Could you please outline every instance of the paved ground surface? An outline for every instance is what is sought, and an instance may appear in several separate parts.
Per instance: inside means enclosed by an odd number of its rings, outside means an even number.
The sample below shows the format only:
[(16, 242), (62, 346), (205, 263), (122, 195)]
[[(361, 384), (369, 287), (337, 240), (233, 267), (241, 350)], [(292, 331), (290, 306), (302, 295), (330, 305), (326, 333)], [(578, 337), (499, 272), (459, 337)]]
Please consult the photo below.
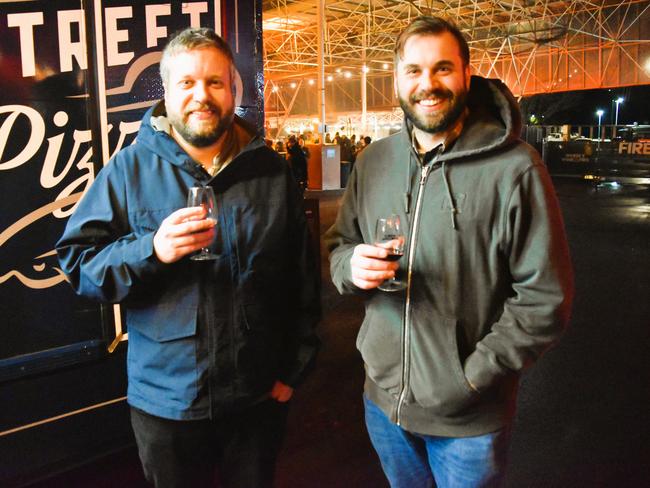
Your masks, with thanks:
[(650, 487), (650, 186), (601, 184), (596, 188), (579, 183), (555, 182), (564, 213), (576, 276), (576, 298), (570, 327), (556, 348), (548, 353), (522, 379), (510, 458), (507, 485), (514, 487)]
[[(576, 274), (577, 294), (571, 326), (561, 342), (522, 377), (505, 487), (650, 487), (650, 187), (641, 185), (602, 185), (595, 187), (579, 182), (563, 180), (555, 182), (565, 216)], [(353, 343), (364, 311), (359, 300), (338, 296), (329, 281), (328, 268), (323, 253), (323, 302), (325, 315), (321, 331), (324, 344), (316, 371), (295, 395), (286, 442), (278, 464), (277, 488), (360, 487), (387, 487), (380, 469), (365, 434), (361, 398), (363, 371)], [(42, 487), (145, 487), (133, 449), (38, 485)], [(338, 207), (339, 194), (319, 194), (322, 231), (332, 223)]]

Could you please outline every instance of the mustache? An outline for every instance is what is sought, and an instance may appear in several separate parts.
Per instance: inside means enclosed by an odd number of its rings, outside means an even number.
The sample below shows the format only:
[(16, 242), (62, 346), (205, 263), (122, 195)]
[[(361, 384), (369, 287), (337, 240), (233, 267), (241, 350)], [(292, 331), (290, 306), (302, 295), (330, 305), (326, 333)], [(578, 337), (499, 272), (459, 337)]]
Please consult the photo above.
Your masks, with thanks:
[(416, 93), (410, 96), (409, 99), (411, 103), (416, 103), (422, 100), (434, 97), (440, 99), (452, 99), (454, 96), (450, 90), (441, 88), (437, 88), (432, 90), (422, 91)]
[(221, 109), (217, 106), (208, 102), (203, 103), (198, 103), (189, 107), (184, 111), (184, 115), (188, 115), (195, 111), (209, 110), (215, 113), (220, 116), (221, 114)]

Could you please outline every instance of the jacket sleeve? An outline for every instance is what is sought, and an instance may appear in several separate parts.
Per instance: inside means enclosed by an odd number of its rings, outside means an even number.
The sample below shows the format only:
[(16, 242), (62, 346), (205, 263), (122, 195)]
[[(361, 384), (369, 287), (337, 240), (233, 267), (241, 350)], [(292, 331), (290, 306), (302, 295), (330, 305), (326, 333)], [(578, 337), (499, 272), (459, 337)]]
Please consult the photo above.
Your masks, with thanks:
[(357, 203), (357, 176), (356, 165), (352, 171), (344, 195), (342, 203), (335, 222), (325, 235), (325, 243), (329, 253), (331, 278), (335, 286), (341, 294), (364, 293), (352, 283), (350, 260), (356, 246), (365, 242), (358, 224)]
[(82, 198), (77, 208), (68, 221), (63, 234), (56, 246), (60, 266), (77, 294), (103, 302), (118, 303), (136, 291), (140, 285), (151, 279), (164, 265), (154, 256), (153, 245), (154, 229), (136, 233), (129, 225), (127, 215), (125, 189), (127, 183), (112, 162), (99, 172), (96, 179)]
[(511, 294), (504, 304), (503, 313), (487, 335), (480, 341), (465, 362), (465, 374), (469, 382), (479, 391), (489, 388), (501, 377), (511, 371), (518, 371), (539, 357), (546, 348), (559, 337), (568, 323), (573, 296), (573, 273), (561, 213), (551, 180), (543, 164), (539, 161), (521, 175), (511, 194), (503, 219), (502, 239), (503, 245), (501, 251), (505, 254), (511, 278)]
[(290, 281), (291, 289), (288, 296), (295, 297), (291, 302), (293, 309), (289, 315), (291, 323), (286, 332), (285, 342), (287, 350), (278, 380), (295, 388), (306, 377), (313, 367), (320, 344), (316, 329), (321, 317), (320, 290), (320, 280), (312, 238), (308, 226), (302, 197), (294, 181), (289, 177), (289, 209), (292, 224), (289, 233), (289, 241), (293, 243), (289, 251), (293, 259), (293, 267), (295, 273)]

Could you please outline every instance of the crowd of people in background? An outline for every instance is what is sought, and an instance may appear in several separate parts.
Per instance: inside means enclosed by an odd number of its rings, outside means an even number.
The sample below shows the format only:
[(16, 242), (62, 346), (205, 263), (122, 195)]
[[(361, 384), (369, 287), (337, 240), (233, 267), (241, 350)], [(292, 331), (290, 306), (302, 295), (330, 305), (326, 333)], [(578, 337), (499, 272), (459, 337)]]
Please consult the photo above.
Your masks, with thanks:
[[(308, 174), (307, 167), (310, 154), (308, 144), (319, 144), (319, 135), (311, 132), (307, 132), (299, 135), (294, 134), (274, 140), (266, 139), (266, 144), (284, 157), (288, 161), (295, 179), (303, 191), (308, 187)], [(360, 154), (372, 141), (371, 137), (362, 135), (358, 138), (355, 133), (349, 137), (345, 134), (341, 135), (338, 131), (333, 136), (327, 132), (325, 136), (325, 144), (335, 144), (339, 146), (340, 150), (340, 159), (341, 163), (348, 163), (352, 166)]]

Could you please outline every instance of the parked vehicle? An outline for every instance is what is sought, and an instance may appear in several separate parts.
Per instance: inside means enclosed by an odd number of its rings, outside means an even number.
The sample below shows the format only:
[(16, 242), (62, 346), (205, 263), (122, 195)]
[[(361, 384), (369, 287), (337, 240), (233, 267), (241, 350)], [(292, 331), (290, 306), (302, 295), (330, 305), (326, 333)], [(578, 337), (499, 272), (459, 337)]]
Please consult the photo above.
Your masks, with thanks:
[(618, 128), (616, 132), (616, 140), (621, 140), (630, 142), (641, 141), (650, 141), (650, 125), (630, 125), (622, 128)]

